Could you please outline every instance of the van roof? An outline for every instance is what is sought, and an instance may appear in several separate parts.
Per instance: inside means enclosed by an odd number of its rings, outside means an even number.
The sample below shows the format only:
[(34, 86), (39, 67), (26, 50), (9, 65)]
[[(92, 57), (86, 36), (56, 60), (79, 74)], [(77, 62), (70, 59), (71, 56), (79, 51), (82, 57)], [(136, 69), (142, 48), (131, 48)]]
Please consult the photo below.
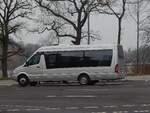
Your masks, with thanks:
[(72, 45), (68, 46), (64, 45), (60, 45), (58, 46), (44, 46), (40, 48), (37, 50), (38, 52), (49, 51), (68, 51), (83, 50), (91, 50), (106, 49), (112, 49), (117, 46), (113, 45)]

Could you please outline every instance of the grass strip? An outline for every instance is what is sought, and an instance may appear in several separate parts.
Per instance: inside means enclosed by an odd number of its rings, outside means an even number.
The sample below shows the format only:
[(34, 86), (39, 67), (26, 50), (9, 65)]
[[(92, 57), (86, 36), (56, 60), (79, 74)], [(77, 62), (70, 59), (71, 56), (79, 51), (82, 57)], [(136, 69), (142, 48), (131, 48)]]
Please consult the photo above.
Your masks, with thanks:
[(4, 77), (0, 76), (0, 80), (10, 80), (10, 78), (6, 77)]

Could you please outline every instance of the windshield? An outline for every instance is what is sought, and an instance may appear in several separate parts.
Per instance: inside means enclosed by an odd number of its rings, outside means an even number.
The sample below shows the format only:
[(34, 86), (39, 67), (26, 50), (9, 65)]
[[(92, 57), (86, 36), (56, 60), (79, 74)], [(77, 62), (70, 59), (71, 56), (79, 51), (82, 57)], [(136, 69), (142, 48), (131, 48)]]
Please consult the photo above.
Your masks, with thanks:
[(36, 65), (34, 64), (39, 64), (40, 60), (40, 56), (42, 56), (40, 54), (36, 54), (34, 55), (27, 61), (25, 66)]

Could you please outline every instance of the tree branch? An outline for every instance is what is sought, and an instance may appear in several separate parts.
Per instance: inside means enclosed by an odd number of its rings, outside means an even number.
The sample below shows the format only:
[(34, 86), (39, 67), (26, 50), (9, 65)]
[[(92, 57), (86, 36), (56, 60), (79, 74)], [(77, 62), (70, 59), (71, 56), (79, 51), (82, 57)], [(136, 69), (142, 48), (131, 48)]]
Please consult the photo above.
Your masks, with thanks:
[(108, 8), (112, 11), (117, 18), (120, 18), (116, 12), (115, 12), (113, 8), (110, 8), (112, 7), (108, 4), (110, 3), (107, 3)]
[(75, 24), (70, 20), (66, 17), (62, 15), (57, 13), (51, 9), (46, 6), (42, 4), (42, 0), (38, 1), (40, 0), (35, 0), (36, 2), (36, 4), (37, 2), (39, 6), (47, 10), (48, 11), (49, 11), (55, 16), (64, 20), (69, 23), (73, 26), (76, 31), (77, 29), (76, 24)]

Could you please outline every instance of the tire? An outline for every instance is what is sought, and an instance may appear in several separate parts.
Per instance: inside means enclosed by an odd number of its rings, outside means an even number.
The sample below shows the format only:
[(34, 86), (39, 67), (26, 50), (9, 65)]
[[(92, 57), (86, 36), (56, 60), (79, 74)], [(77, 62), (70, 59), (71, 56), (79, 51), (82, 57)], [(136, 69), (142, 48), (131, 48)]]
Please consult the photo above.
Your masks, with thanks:
[(30, 86), (36, 86), (37, 84), (37, 82), (35, 80), (34, 82), (30, 82)]
[(21, 87), (24, 87), (28, 85), (29, 84), (29, 80), (27, 76), (25, 75), (20, 75), (18, 78), (18, 82)]
[(88, 75), (80, 75), (78, 79), (78, 80), (81, 86), (82, 85), (88, 85), (90, 83), (90, 79)]

